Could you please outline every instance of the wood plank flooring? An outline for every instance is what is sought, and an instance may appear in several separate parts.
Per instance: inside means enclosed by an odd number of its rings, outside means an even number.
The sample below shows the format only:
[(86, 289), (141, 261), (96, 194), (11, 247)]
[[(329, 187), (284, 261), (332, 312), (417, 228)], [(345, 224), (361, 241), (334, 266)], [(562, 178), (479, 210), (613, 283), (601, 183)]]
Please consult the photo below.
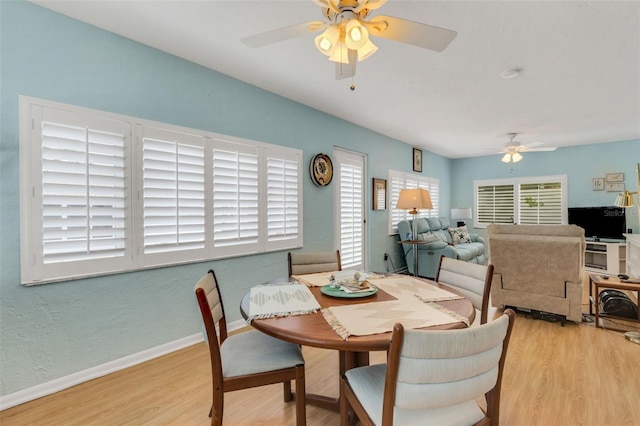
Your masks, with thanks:
[[(557, 323), (536, 320), (518, 314), (506, 362), (501, 403), (502, 425), (640, 425), (640, 345), (625, 340), (622, 333), (595, 328), (593, 323), (576, 324), (569, 321), (563, 328)], [(148, 362), (0, 412), (1, 426), (38, 425), (207, 425), (211, 396), (209, 361), (207, 347), (202, 343)], [(283, 402), (281, 384), (233, 392), (225, 394), (225, 425), (295, 425), (295, 404)], [(307, 364), (306, 386), (309, 392), (333, 395), (338, 393), (338, 361), (336, 352), (305, 347), (304, 353)], [(339, 414), (307, 406), (307, 425), (339, 425)], [(385, 353), (373, 353), (371, 363), (384, 362)], [(629, 323), (637, 332), (638, 324)]]

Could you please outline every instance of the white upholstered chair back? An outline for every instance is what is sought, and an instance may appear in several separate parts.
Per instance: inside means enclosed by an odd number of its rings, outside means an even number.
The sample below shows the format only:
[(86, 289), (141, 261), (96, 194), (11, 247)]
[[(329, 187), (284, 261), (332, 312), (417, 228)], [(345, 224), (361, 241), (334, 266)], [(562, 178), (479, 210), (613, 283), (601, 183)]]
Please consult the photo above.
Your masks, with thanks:
[(509, 316), (504, 315), (496, 320), (484, 325), (455, 331), (429, 332), (417, 330), (405, 330), (398, 365), (396, 388), (395, 406), (405, 409), (418, 410), (425, 410), (456, 405), (482, 396), (496, 385), (499, 372), (499, 365), (503, 351), (503, 345), (509, 325)]
[(480, 313), (480, 324), (486, 324), (489, 307), (489, 300), (491, 287), (491, 283), (493, 278), (493, 265), (482, 265), (458, 260), (442, 256), (435, 280), (438, 282), (454, 288), (471, 301), (474, 306)]
[(289, 276), (296, 275), (310, 274), (314, 273), (340, 271), (341, 267), (340, 253), (337, 249), (336, 251), (328, 251), (303, 253), (289, 252), (288, 255), (288, 260)]
[[(211, 333), (212, 328), (215, 333), (215, 326), (218, 325), (220, 329), (220, 344), (227, 338), (226, 323), (223, 304), (214, 271), (210, 270), (207, 274), (200, 279), (197, 283), (194, 290), (197, 294), (200, 288), (206, 297), (207, 306), (201, 306), (201, 309), (208, 310), (210, 314), (209, 318), (206, 312), (202, 312), (207, 336), (208, 340), (212, 338)], [(222, 324), (218, 323), (222, 320)]]

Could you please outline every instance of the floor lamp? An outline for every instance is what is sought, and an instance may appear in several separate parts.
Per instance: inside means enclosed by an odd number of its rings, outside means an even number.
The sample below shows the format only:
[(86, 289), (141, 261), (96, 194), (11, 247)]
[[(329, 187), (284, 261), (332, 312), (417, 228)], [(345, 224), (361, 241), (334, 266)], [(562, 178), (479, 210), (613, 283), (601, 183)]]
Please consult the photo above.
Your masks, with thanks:
[(634, 206), (633, 194), (638, 195), (639, 199), (638, 206), (638, 210), (639, 222), (640, 220), (640, 163), (638, 163), (636, 167), (637, 177), (637, 191), (635, 192), (624, 191), (620, 193), (617, 197), (615, 201), (615, 205), (619, 207), (629, 208)]
[(417, 247), (419, 243), (416, 239), (416, 221), (418, 210), (429, 209), (433, 208), (429, 193), (427, 190), (419, 188), (415, 188), (413, 189), (405, 189), (401, 190), (397, 201), (396, 208), (405, 210), (409, 210), (409, 214), (415, 215), (412, 221), (412, 237), (408, 242), (413, 245), (414, 267), (414, 275), (418, 277), (418, 264)]

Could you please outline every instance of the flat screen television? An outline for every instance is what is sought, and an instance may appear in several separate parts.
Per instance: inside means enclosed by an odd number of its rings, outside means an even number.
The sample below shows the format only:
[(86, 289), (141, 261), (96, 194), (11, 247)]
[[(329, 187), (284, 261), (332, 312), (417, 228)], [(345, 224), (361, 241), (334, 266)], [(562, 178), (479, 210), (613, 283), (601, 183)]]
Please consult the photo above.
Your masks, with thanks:
[(577, 225), (581, 227), (585, 230), (585, 237), (589, 239), (605, 239), (624, 240), (623, 232), (626, 233), (626, 224), (625, 209), (620, 207), (610, 206), (612, 207), (573, 207), (568, 209), (568, 223)]

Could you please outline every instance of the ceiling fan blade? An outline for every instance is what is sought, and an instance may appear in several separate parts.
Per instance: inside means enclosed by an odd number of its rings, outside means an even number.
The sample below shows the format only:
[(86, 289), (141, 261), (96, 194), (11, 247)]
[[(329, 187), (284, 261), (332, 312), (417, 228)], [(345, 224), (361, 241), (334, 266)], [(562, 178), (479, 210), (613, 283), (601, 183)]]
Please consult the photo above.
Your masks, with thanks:
[(357, 51), (353, 50), (349, 50), (348, 55), (349, 63), (345, 64), (337, 62), (335, 64), (335, 76), (336, 80), (346, 79), (355, 76), (357, 59)]
[(321, 21), (311, 21), (281, 28), (246, 37), (240, 40), (246, 45), (253, 48), (259, 48), (274, 43), (301, 36), (318, 30), (324, 28), (327, 24)]
[(358, 7), (353, 10), (354, 14), (359, 12), (363, 9), (371, 10), (375, 10), (379, 8), (387, 2), (389, 0), (360, 0), (360, 3)]
[(324, 8), (327, 8), (336, 13), (340, 13), (340, 11), (335, 1), (333, 0), (313, 0), (313, 2)]
[(371, 35), (392, 40), (414, 45), (423, 48), (440, 52), (446, 48), (457, 35), (456, 31), (394, 17), (381, 15), (372, 18), (366, 25)]
[(535, 141), (531, 142), (526, 144), (523, 144), (519, 145), (523, 148), (527, 149), (539, 146), (544, 144), (543, 142)]
[(525, 152), (537, 152), (554, 151), (558, 148), (556, 147), (541, 147), (537, 148), (526, 148), (522, 150)]

